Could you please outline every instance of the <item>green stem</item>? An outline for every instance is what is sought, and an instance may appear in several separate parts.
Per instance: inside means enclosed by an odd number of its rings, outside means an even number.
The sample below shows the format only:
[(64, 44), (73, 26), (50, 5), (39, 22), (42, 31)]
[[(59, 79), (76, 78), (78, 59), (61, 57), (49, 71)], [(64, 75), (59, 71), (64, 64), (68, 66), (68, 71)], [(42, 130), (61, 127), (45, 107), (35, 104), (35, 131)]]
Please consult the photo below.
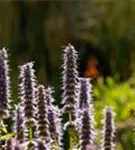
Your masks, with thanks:
[(7, 129), (4, 123), (3, 122), (3, 121), (0, 117), (0, 130), (4, 132), (6, 135), (8, 133)]
[[(72, 150), (73, 150), (72, 140), (72, 136), (70, 130), (69, 133), (69, 149)], [(72, 116), (70, 112), (69, 114), (69, 121), (71, 124), (72, 120)]]
[(30, 125), (29, 130), (29, 137), (31, 143), (32, 141), (32, 127)]
[[(5, 135), (6, 134), (8, 133), (7, 129), (4, 124), (2, 119), (0, 117), (0, 138), (1, 140), (2, 134), (3, 131)], [(0, 149), (2, 149), (2, 143), (1, 145), (2, 141), (0, 140)]]
[(31, 146), (32, 142), (32, 128), (33, 127), (29, 126), (29, 143), (28, 150), (32, 150), (32, 144)]
[[(0, 140), (0, 149), (2, 149), (2, 141)], [(1, 128), (0, 130), (0, 138), (2, 137)]]
[(69, 121), (71, 124), (72, 120), (72, 116), (70, 112), (69, 114)]

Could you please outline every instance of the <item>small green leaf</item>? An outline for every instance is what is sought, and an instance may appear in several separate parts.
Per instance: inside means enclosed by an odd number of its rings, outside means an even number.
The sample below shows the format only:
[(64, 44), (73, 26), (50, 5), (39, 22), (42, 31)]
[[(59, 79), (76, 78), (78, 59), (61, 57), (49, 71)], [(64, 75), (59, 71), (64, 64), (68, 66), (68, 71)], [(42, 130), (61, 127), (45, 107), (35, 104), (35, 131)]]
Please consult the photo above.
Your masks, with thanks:
[(10, 138), (14, 136), (14, 133), (8, 133), (4, 135), (5, 136), (0, 137), (0, 140), (4, 140), (8, 138)]
[(2, 130), (2, 131), (7, 134), (8, 132), (6, 128), (4, 127), (0, 129)]

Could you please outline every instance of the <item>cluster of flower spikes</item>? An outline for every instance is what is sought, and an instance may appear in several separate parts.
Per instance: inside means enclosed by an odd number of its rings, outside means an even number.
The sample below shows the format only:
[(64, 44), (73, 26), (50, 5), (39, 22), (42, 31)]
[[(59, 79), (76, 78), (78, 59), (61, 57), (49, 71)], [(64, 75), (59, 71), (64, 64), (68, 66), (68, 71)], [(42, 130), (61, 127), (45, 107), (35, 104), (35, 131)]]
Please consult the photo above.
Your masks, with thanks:
[[(94, 110), (93, 106), (91, 89), (92, 89), (90, 81), (90, 79), (86, 78), (80, 78), (78, 77), (77, 64), (78, 55), (76, 51), (73, 46), (69, 44), (64, 50), (63, 61), (63, 74), (62, 72), (63, 93), (62, 102), (64, 105), (63, 112), (66, 113), (70, 113), (73, 117), (72, 121), (69, 121), (66, 123), (64, 128), (67, 130), (72, 130), (70, 129), (76, 128), (78, 129), (79, 139), (79, 147), (81, 150), (90, 149), (90, 147), (94, 147), (92, 148), (95, 149), (94, 139), (95, 135), (94, 128), (95, 121), (94, 120)], [(110, 138), (112, 138), (114, 134), (112, 134)], [(107, 122), (105, 122), (107, 128)], [(105, 147), (104, 145), (104, 149), (106, 150)], [(113, 118), (109, 118), (112, 119), (113, 121)]]
[[(23, 135), (22, 140), (24, 139), (25, 142), (24, 147), (28, 147), (27, 150), (31, 147), (34, 149), (40, 150), (43, 146), (45, 150), (48, 147), (50, 147), (49, 149), (53, 149), (51, 147), (53, 144), (51, 143), (55, 143), (55, 148), (57, 145), (58, 149), (62, 149), (60, 143), (60, 135), (61, 131), (59, 131), (61, 124), (60, 113), (58, 109), (52, 104), (53, 100), (52, 92), (51, 88), (45, 88), (44, 85), (37, 85), (35, 78), (33, 66), (33, 63), (28, 63), (24, 65), (20, 67), (20, 93), (21, 101), (19, 106), (21, 106), (24, 113), (20, 117), (24, 116), (22, 117), (24, 118), (19, 120), (16, 113), (16, 122), (18, 121), (22, 121), (23, 127), (22, 131), (22, 126), (20, 126), (19, 122), (15, 125), (24, 133), (20, 134)], [(29, 131), (30, 127), (35, 127), (33, 128), (32, 129), (32, 137), (31, 142), (28, 142), (30, 138), (30, 134)], [(22, 114), (18, 113), (21, 111), (19, 109), (17, 112), (18, 116)], [(16, 128), (17, 134), (19, 129)], [(57, 143), (54, 142), (58, 141), (57, 142)], [(37, 139), (38, 136), (38, 141)]]
[[(79, 149), (83, 150), (92, 149), (92, 150), (96, 149), (95, 138), (95, 134), (94, 123), (95, 125), (94, 116), (94, 111), (92, 99), (92, 95), (91, 91), (92, 87), (90, 81), (90, 79), (86, 78), (79, 78), (77, 68), (78, 70), (77, 64), (78, 54), (74, 48), (70, 43), (64, 50), (63, 61), (63, 70), (62, 74), (63, 92), (62, 102), (64, 106), (63, 111), (63, 113), (69, 113), (73, 117), (69, 117), (69, 121), (66, 123), (64, 128), (71, 131), (71, 129), (76, 128), (78, 132), (79, 138)], [(113, 112), (112, 109), (108, 107), (105, 112), (104, 129), (102, 149), (105, 150), (113, 150), (114, 140), (113, 142), (114, 136)]]
[[(45, 149), (52, 149), (51, 146), (54, 145), (54, 147), (57, 147), (57, 149), (62, 149), (61, 138), (61, 125), (60, 112), (57, 107), (52, 104), (54, 100), (53, 96), (52, 95), (52, 89), (50, 88), (45, 88), (44, 85), (37, 85), (36, 83), (33, 66), (33, 63), (28, 63), (20, 67), (20, 77), (19, 75), (20, 83), (19, 85), (20, 89), (20, 96), (21, 100), (17, 107), (16, 108), (16, 112), (14, 116), (15, 124), (14, 128), (14, 132), (17, 133), (16, 138), (17, 139), (21, 142), (22, 142), (22, 147), (25, 147), (26, 150), (31, 148), (32, 146), (32, 149), (40, 150)], [(37, 128), (31, 131), (34, 132), (34, 133), (32, 137), (31, 142), (29, 142), (30, 135), (29, 134), (29, 127), (35, 125), (33, 126)], [(38, 141), (37, 139), (38, 136)]]
[[(61, 117), (61, 113), (69, 113), (71, 116), (71, 121), (67, 122), (66, 128), (71, 128), (75, 127), (78, 131), (79, 137), (79, 144), (78, 148), (81, 150), (93, 149), (94, 137), (94, 112), (92, 103), (92, 99), (90, 79), (84, 78), (78, 78), (77, 61), (78, 55), (73, 46), (69, 44), (64, 50), (63, 77), (63, 100), (62, 102), (64, 106), (62, 112), (53, 104), (54, 101), (52, 88), (48, 87), (46, 89), (44, 85), (38, 85), (35, 76), (32, 62), (28, 63), (24, 65), (20, 66), (19, 87), (20, 101), (16, 107), (15, 105), (14, 122), (14, 128), (15, 138), (7, 138), (3, 147), (6, 150), (55, 150), (61, 150), (63, 149), (61, 141), (62, 135)], [(8, 69), (7, 62), (8, 62), (6, 49), (2, 49), (0, 52), (0, 63), (6, 64), (5, 66), (0, 64), (0, 70), (3, 74), (0, 80), (1, 87), (0, 90), (0, 97), (4, 93), (3, 97), (4, 97), (3, 101), (1, 102), (0, 109), (2, 113), (1, 117), (2, 119), (7, 117), (9, 106), (9, 100), (10, 96), (9, 89), (9, 84)], [(114, 136), (114, 131), (113, 112), (111, 108), (107, 107), (105, 111), (104, 127), (102, 149), (105, 150), (113, 150), (114, 146), (113, 142)], [(5, 82), (1, 79), (5, 78)]]
[(64, 113), (68, 113), (74, 117), (70, 118), (69, 116), (69, 120), (65, 125), (64, 129), (67, 130), (77, 129), (79, 137), (79, 146), (81, 150), (87, 149), (86, 148), (86, 146), (90, 144), (93, 144), (93, 139), (94, 135), (93, 133), (94, 129), (93, 124), (94, 120), (93, 116), (93, 109), (91, 99), (92, 101), (91, 91), (91, 87), (90, 80), (85, 78), (79, 78), (78, 75), (78, 68), (77, 66), (78, 54), (74, 48), (70, 43), (64, 50), (63, 61), (63, 70), (62, 74), (63, 92), (62, 102), (64, 106), (63, 111)]

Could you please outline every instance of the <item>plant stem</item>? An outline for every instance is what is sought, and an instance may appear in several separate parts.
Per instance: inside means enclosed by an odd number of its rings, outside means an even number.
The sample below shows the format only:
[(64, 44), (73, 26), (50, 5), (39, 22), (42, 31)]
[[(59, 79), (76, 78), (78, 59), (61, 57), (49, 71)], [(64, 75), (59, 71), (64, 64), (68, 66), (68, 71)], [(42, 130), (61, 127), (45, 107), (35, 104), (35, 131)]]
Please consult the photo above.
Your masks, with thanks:
[(30, 125), (29, 130), (29, 137), (31, 143), (32, 141), (32, 127)]
[[(73, 150), (72, 139), (71, 131), (69, 131), (69, 149), (72, 150)], [(70, 112), (69, 114), (69, 121), (71, 124), (72, 120), (72, 116)]]
[(32, 150), (32, 128), (33, 127), (29, 126), (29, 143), (28, 150)]
[[(2, 119), (0, 117), (0, 138), (1, 140), (2, 134), (2, 133), (7, 134), (8, 132), (4, 124)], [(2, 141), (0, 140), (0, 149), (2, 149)]]

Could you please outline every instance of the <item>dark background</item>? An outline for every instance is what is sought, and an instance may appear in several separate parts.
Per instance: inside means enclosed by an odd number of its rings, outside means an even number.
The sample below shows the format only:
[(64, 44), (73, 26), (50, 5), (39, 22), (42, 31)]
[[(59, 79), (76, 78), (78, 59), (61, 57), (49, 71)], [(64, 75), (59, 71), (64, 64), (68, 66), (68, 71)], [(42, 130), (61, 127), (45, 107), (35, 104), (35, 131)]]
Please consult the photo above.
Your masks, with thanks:
[[(131, 70), (131, 65), (134, 60), (134, 40), (135, 36), (134, 29), (135, 20), (134, 18), (135, 14), (134, 3), (131, 1), (105, 1), (99, 0), (97, 1), (35, 1), (0, 1), (0, 47), (8, 47), (10, 55), (10, 61), (13, 69), (18, 65), (22, 64), (28, 61), (34, 60), (37, 71), (38, 76), (40, 81), (44, 83), (51, 83), (55, 78), (61, 64), (60, 58), (61, 54), (62, 47), (67, 45), (69, 43), (73, 44), (78, 51), (80, 51), (80, 72), (83, 76), (87, 68), (88, 58), (93, 57), (98, 60), (98, 71), (101, 76), (113, 75), (117, 73), (120, 74), (121, 78), (124, 79), (129, 76)], [(17, 69), (15, 69), (14, 72), (15, 73)]]

